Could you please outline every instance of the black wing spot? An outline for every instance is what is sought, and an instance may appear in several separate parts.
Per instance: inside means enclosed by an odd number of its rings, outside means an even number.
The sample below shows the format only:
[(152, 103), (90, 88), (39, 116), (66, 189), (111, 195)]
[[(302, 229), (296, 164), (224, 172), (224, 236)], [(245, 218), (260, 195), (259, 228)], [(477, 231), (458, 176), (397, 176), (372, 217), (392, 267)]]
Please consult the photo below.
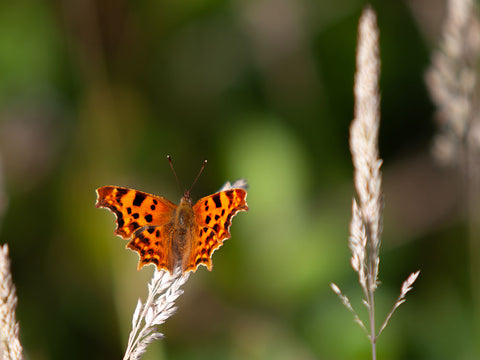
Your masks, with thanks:
[(212, 197), (212, 198), (217, 208), (221, 207), (222, 203), (221, 205), (220, 194), (217, 194)]
[(145, 220), (148, 222), (152, 222), (153, 218), (151, 214), (149, 214), (145, 216)]
[(134, 206), (140, 206), (145, 199), (145, 195), (141, 193), (137, 193), (135, 196), (133, 203)]
[(218, 215), (219, 214), (215, 215), (215, 220), (217, 220), (221, 217)]
[(123, 219), (124, 218), (119, 218), (117, 219), (118, 225), (119, 228), (123, 227), (125, 223)]
[(222, 209), (221, 216), (224, 216), (225, 213), (225, 209)]
[(215, 231), (216, 232), (218, 232), (219, 228), (220, 228), (218, 224), (215, 224), (213, 228)]
[(205, 223), (208, 224), (209, 224), (210, 220), (211, 222), (211, 217), (207, 215), (206, 220), (205, 218)]
[(148, 228), (147, 231), (150, 235), (151, 234), (155, 231), (153, 228)]
[(152, 211), (156, 209), (155, 205), (151, 205), (151, 207), (150, 207)]
[(155, 233), (155, 235), (157, 238), (160, 237), (160, 233), (158, 229), (157, 229)]
[(117, 198), (120, 197), (124, 196), (128, 191), (127, 189), (123, 189), (117, 188), (116, 198), (117, 196)]
[(135, 219), (138, 219), (139, 218), (139, 214), (137, 213), (135, 213), (131, 216)]
[(130, 214), (132, 213), (132, 211), (131, 207), (127, 207), (127, 213)]
[(230, 201), (232, 201), (234, 197), (234, 190), (230, 190), (226, 192), (226, 194)]
[(155, 199), (153, 199), (154, 206), (155, 205), (159, 204), (157, 203), (159, 202)]

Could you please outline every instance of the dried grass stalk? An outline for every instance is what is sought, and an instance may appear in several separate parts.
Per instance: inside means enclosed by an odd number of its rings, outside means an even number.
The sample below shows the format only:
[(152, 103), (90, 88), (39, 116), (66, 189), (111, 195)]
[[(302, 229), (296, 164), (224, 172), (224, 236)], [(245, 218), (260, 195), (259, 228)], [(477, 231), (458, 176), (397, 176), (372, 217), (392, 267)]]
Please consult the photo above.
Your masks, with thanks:
[(180, 288), (189, 278), (190, 272), (183, 274), (181, 268), (177, 267), (172, 274), (164, 270), (159, 271), (155, 269), (153, 276), (148, 286), (148, 295), (144, 305), (139, 298), (132, 320), (132, 330), (130, 334), (126, 351), (123, 360), (135, 360), (140, 359), (147, 349), (147, 346), (155, 340), (163, 338), (163, 334), (157, 330), (157, 326), (164, 323), (177, 309), (174, 305), (175, 300), (184, 292)]
[(444, 163), (450, 164), (457, 163), (462, 167), (466, 166), (468, 152), (480, 150), (480, 120), (478, 116), (477, 93), (477, 80), (476, 67), (480, 53), (480, 24), (478, 16), (478, 10), (473, 0), (448, 0), (447, 5), (447, 17), (444, 24), (442, 40), (439, 49), (432, 54), (432, 64), (426, 74), (426, 80), (431, 96), (437, 107), (437, 119), (440, 130), (435, 139), (433, 149), (437, 159)]
[[(378, 87), (380, 72), (380, 64), (378, 42), (379, 35), (374, 10), (368, 7), (363, 13), (359, 25), (357, 56), (357, 69), (354, 88), (355, 100), (354, 118), (350, 130), (350, 146), (354, 168), (354, 181), (358, 199), (353, 199), (353, 215), (350, 229), (356, 231), (351, 234), (350, 245), (352, 252), (352, 265), (355, 258), (363, 258), (364, 262), (359, 269), (359, 276), (364, 279), (361, 283), (365, 293), (375, 289), (377, 285), (379, 258), (378, 254), (381, 241), (383, 200), (381, 190), (381, 175), (380, 168), (383, 160), (379, 159), (378, 142), (378, 134), (380, 118), (380, 97)], [(362, 250), (369, 250), (369, 255)], [(362, 238), (356, 238), (360, 233)]]
[(382, 226), (383, 199), (381, 188), (382, 181), (380, 169), (383, 161), (379, 158), (378, 143), (378, 134), (380, 118), (380, 98), (378, 86), (380, 73), (379, 42), (379, 32), (377, 26), (375, 13), (371, 7), (366, 7), (359, 22), (358, 43), (354, 92), (355, 98), (354, 118), (350, 130), (350, 146), (354, 168), (354, 181), (357, 197), (353, 199), (349, 243), (352, 255), (351, 260), (351, 265), (358, 275), (360, 284), (363, 290), (365, 298), (362, 302), (368, 307), (369, 319), (369, 329), (365, 326), (352, 306), (350, 300), (342, 293), (337, 285), (331, 284), (332, 289), (339, 297), (348, 310), (352, 312), (355, 320), (366, 332), (370, 340), (372, 348), (372, 359), (376, 359), (376, 339), (387, 324), (394, 311), (405, 301), (405, 296), (418, 276), (419, 272), (412, 274), (403, 284), (401, 293), (394, 306), (377, 334), (375, 327), (375, 302), (374, 293), (378, 284), (378, 280)]
[(7, 360), (19, 360), (23, 359), (23, 350), (19, 338), (19, 325), (15, 318), (15, 312), (17, 304), (17, 299), (15, 287), (13, 283), (10, 268), (9, 250), (7, 244), (0, 246), (0, 332), (1, 336), (0, 349), (0, 358)]
[(478, 275), (480, 271), (480, 261), (478, 257), (480, 250), (480, 119), (478, 73), (478, 63), (480, 55), (480, 22), (477, 1), (471, 0), (447, 0), (447, 16), (444, 22), (442, 37), (439, 48), (432, 55), (432, 63), (426, 74), (426, 81), (432, 98), (437, 107), (436, 114), (439, 130), (435, 138), (433, 148), (435, 157), (445, 164), (457, 166), (463, 179), (460, 190), (463, 197), (463, 202), (466, 206), (466, 221), (469, 244), (471, 293), (473, 298), (475, 330), (478, 338), (480, 329), (480, 285), (478, 281)]

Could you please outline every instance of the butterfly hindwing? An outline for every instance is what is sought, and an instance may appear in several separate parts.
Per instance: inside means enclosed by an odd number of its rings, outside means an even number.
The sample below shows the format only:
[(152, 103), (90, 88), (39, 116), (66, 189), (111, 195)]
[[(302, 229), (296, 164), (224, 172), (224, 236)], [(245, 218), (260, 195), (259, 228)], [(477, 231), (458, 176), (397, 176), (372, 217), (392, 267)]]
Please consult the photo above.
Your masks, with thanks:
[(110, 186), (105, 186), (97, 189), (97, 198), (96, 207), (102, 207), (107, 208), (113, 212), (117, 218), (117, 228), (114, 233), (128, 240), (136, 230), (145, 226), (158, 226), (167, 223), (171, 217), (177, 206), (167, 199), (139, 191), (122, 187)]
[(143, 266), (151, 263), (155, 264), (158, 269), (163, 268), (167, 269), (172, 273), (174, 268), (176, 259), (172, 256), (171, 249), (171, 229), (169, 230), (171, 223), (170, 224), (159, 226), (150, 226), (142, 228), (134, 232), (132, 239), (127, 245), (128, 248), (139, 253), (139, 257), (140, 257), (137, 269), (140, 270)]

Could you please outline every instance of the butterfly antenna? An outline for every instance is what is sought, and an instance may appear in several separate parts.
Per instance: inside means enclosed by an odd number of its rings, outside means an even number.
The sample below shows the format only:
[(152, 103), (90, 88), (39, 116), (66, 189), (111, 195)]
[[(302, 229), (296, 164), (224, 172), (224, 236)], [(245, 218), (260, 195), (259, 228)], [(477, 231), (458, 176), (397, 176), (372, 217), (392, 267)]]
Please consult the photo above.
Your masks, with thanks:
[(207, 160), (204, 160), (203, 164), (197, 176), (191, 186), (189, 190), (189, 193), (190, 191), (193, 187), (197, 181), (204, 169), (207, 163)]
[(172, 160), (170, 156), (171, 155), (167, 155), (167, 158), (169, 162), (171, 168), (176, 180), (181, 192), (183, 192), (183, 189), (180, 183), (177, 175), (174, 168)]

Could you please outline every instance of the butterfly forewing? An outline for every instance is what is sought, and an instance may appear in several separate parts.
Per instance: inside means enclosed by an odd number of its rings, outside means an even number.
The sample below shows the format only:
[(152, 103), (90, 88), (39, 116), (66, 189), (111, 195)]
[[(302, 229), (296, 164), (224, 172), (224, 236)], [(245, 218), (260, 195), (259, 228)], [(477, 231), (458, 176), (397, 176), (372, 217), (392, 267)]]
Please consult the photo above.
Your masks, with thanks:
[(229, 239), (231, 235), (229, 231), (232, 219), (238, 211), (247, 211), (248, 207), (246, 201), (247, 192), (243, 189), (229, 189), (231, 190), (222, 191), (200, 199), (193, 207), (197, 226), (196, 233), (196, 240), (192, 246), (192, 250), (190, 256), (189, 266), (183, 271), (195, 270), (200, 264), (204, 264), (210, 271), (212, 267), (211, 255), (217, 248), (221, 246), (224, 240)]
[(105, 186), (97, 189), (97, 200), (96, 207), (102, 207), (107, 208), (113, 212), (117, 218), (117, 228), (114, 233), (128, 240), (136, 230), (145, 226), (158, 226), (166, 224), (170, 219), (177, 206), (167, 199), (139, 191), (121, 187), (111, 186)]

